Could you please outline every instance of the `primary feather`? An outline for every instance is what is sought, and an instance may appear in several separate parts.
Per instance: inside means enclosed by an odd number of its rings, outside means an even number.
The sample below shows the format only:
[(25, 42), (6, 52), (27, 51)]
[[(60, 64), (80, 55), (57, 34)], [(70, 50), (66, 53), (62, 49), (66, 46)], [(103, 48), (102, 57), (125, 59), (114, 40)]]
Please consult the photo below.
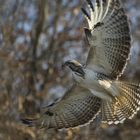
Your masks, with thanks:
[[(109, 76), (112, 80), (116, 79), (122, 74), (126, 64), (129, 57), (130, 49), (131, 45), (130, 44), (131, 42), (130, 33), (127, 16), (126, 15), (121, 3), (120, 0), (107, 0), (107, 2), (106, 3), (101, 0), (100, 1), (96, 1), (95, 7), (95, 11), (91, 10), (90, 11), (90, 18), (88, 18), (89, 31), (88, 35), (86, 31), (86, 33), (90, 46), (90, 48), (87, 60), (87, 67), (101, 72)], [(88, 1), (89, 7), (91, 7), (92, 3)], [(85, 17), (87, 17), (86, 14)]]
[(39, 128), (55, 128), (57, 129), (74, 127), (79, 126), (86, 124), (90, 122), (95, 118), (98, 113), (101, 106), (101, 99), (98, 98), (94, 96), (93, 95), (90, 91), (86, 89), (81, 87), (75, 86), (76, 87), (72, 87), (64, 96), (61, 101), (57, 103), (52, 106), (48, 107), (45, 113), (41, 114), (41, 115), (39, 118), (35, 119), (27, 119), (29, 118), (22, 119), (22, 122), (30, 126), (35, 126)]

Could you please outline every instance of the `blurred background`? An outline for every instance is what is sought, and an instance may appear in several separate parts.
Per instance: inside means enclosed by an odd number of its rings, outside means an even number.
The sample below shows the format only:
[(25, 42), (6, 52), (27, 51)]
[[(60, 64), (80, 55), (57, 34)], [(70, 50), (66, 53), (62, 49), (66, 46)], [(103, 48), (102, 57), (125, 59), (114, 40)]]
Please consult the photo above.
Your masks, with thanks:
[[(67, 69), (63, 70), (61, 66), (64, 61), (71, 59), (75, 59), (84, 64), (89, 47), (85, 38), (83, 27), (87, 26), (87, 24), (80, 9), (82, 7), (86, 4), (84, 0), (8, 0), (0, 0), (0, 140), (140, 140), (140, 114), (139, 112), (133, 120), (128, 120), (123, 124), (115, 126), (116, 125), (110, 126), (100, 124), (98, 118), (91, 124), (85, 127), (68, 130), (38, 130), (34, 128), (29, 128), (20, 123), (20, 118), (24, 116), (36, 116), (40, 111), (40, 106), (45, 106), (62, 96), (71, 85), (72, 81), (70, 72)], [(131, 58), (123, 75), (121, 78), (125, 80), (133, 80), (140, 81), (140, 1), (136, 0), (122, 0), (130, 21), (132, 40)]]

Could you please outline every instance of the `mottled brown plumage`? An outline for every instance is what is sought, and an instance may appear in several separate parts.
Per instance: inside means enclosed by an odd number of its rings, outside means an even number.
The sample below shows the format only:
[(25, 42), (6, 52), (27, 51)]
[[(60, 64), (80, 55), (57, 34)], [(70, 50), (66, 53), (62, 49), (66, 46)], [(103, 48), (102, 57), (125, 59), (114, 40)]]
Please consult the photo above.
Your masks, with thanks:
[(41, 128), (54, 128), (58, 129), (65, 128), (69, 128), (79, 126), (86, 124), (90, 122), (96, 117), (99, 112), (101, 113), (102, 122), (110, 124), (114, 124), (123, 123), (125, 119), (132, 119), (137, 112), (140, 108), (140, 85), (135, 83), (131, 83), (117, 80), (122, 73), (127, 63), (129, 56), (131, 44), (130, 31), (127, 17), (123, 8), (120, 0), (96, 0), (94, 7), (90, 0), (86, 0), (89, 8), (90, 15), (86, 10), (82, 8), (82, 10), (88, 22), (89, 28), (85, 28), (85, 33), (89, 43), (90, 47), (86, 63), (83, 67), (77, 60), (70, 60), (66, 62), (63, 66), (68, 66), (72, 71), (74, 80), (76, 84), (69, 90), (59, 102), (55, 103), (51, 106), (47, 107), (45, 113), (41, 114), (39, 118), (35, 119), (23, 119), (22, 121), (30, 126), (35, 126)]
[(39, 128), (55, 128), (57, 129), (74, 127), (86, 124), (93, 120), (98, 113), (101, 106), (101, 99), (96, 97), (88, 90), (84, 88), (77, 86), (73, 86), (64, 96), (61, 100), (61, 101), (57, 103), (52, 106), (48, 107), (44, 113), (37, 119), (23, 119), (22, 121), (30, 126), (35, 126)]
[(96, 11), (90, 10), (90, 15), (91, 15), (90, 19), (85, 15), (89, 25), (89, 29), (85, 29), (89, 31), (85, 32), (89, 42), (90, 46), (90, 48), (87, 60), (87, 67), (93, 67), (94, 70), (96, 65), (96, 69), (99, 73), (99, 70), (103, 73), (109, 76), (113, 80), (119, 77), (123, 72), (123, 70), (129, 57), (130, 47), (130, 40), (131, 42), (130, 35), (129, 26), (128, 24), (127, 17), (125, 14), (124, 10), (120, 1), (118, 0), (108, 0), (108, 4), (104, 5), (101, 9), (101, 5), (103, 5), (103, 1), (100, 1), (100, 6), (95, 6)]

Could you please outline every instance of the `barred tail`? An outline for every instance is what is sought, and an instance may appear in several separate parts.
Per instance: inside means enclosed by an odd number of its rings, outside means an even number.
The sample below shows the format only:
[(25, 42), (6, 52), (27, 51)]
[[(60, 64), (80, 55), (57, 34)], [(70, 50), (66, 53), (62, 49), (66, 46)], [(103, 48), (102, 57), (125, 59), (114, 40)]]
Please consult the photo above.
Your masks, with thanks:
[(132, 119), (137, 112), (138, 111), (140, 110), (140, 84), (131, 83), (127, 82), (117, 82), (119, 81), (115, 82), (115, 85), (118, 87), (120, 95), (116, 96), (112, 101), (112, 102), (107, 101), (103, 101), (102, 104), (102, 120), (104, 123), (113, 124), (123, 123), (125, 119)]

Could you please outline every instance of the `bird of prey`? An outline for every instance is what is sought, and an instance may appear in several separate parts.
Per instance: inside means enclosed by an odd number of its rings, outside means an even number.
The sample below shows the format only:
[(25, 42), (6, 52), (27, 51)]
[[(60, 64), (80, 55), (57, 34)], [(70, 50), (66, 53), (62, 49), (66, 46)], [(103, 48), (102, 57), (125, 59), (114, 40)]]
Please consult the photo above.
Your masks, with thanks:
[(54, 128), (58, 129), (65, 128), (71, 128), (79, 126), (84, 125), (94, 120), (100, 112), (101, 116), (101, 122), (109, 124), (114, 124), (123, 123), (125, 119), (132, 119), (137, 112), (140, 108), (140, 85), (137, 83), (133, 83), (124, 81), (120, 81), (119, 78), (123, 72), (126, 66), (129, 57), (131, 44), (130, 31), (127, 17), (121, 2), (120, 0), (96, 0), (94, 6), (90, 0), (86, 0), (89, 10), (89, 12), (82, 8), (85, 17), (88, 23), (89, 28), (84, 28), (86, 37), (90, 46), (89, 52), (84, 66), (75, 60), (70, 60), (65, 62), (63, 65), (69, 67), (72, 72), (73, 78), (75, 83), (70, 90), (65, 93), (61, 100), (47, 107), (45, 113), (41, 114), (39, 118), (35, 119), (23, 119), (22, 122), (30, 126), (35, 126), (39, 128)]

